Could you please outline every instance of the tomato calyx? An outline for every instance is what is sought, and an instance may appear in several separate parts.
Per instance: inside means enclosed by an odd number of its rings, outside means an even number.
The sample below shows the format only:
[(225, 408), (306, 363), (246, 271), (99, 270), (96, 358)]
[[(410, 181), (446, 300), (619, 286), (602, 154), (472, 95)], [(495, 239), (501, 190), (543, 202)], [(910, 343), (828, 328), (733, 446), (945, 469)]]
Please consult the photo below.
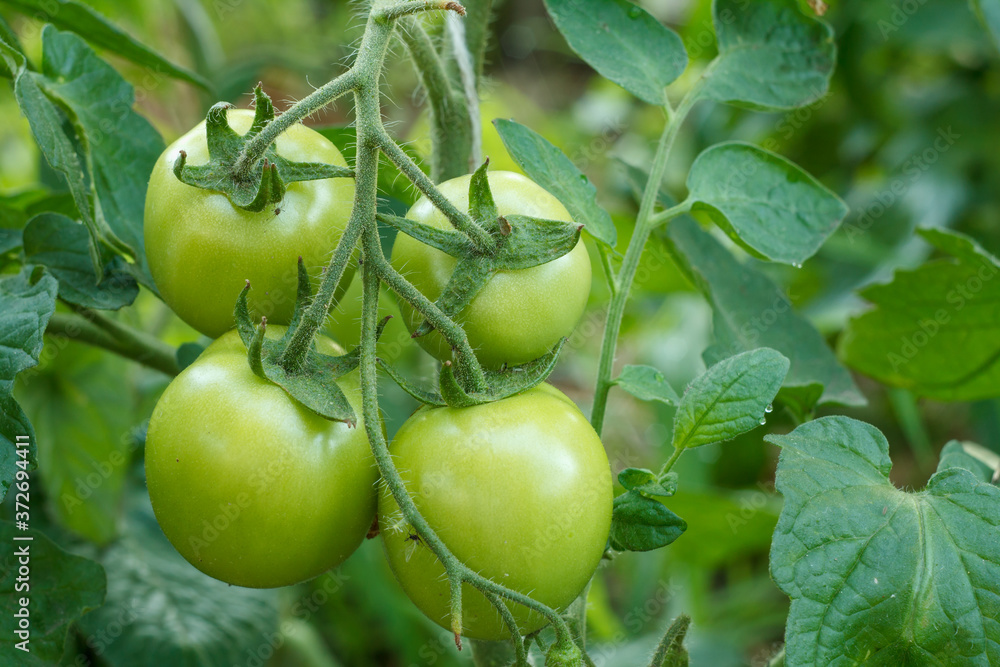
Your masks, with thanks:
[(414, 398), (426, 405), (441, 407), (447, 406), (457, 408), (471, 407), (496, 401), (513, 396), (533, 388), (544, 382), (554, 369), (560, 352), (567, 339), (563, 338), (549, 353), (524, 365), (497, 370), (483, 369), (487, 387), (486, 391), (468, 391), (457, 376), (452, 362), (445, 362), (440, 371), (437, 391), (426, 390), (415, 386), (396, 369), (382, 359), (378, 360), (380, 365), (397, 384)]
[[(256, 327), (250, 318), (247, 297), (251, 286), (248, 280), (238, 299), (234, 312), (237, 330), (248, 352), (248, 363), (256, 375), (281, 387), (287, 394), (310, 410), (329, 420), (344, 422), (353, 427), (357, 422), (357, 417), (346, 396), (336, 380), (356, 369), (360, 362), (360, 348), (355, 348), (343, 355), (333, 356), (322, 354), (309, 347), (290, 357), (285, 353), (310, 301), (310, 286), (308, 273), (300, 256), (298, 264), (298, 292), (294, 313), (288, 329), (280, 340), (266, 339), (266, 318), (262, 318), (260, 325)], [(380, 336), (389, 318), (385, 318), (378, 326), (376, 337)]]
[[(579, 241), (583, 226), (576, 223), (543, 219), (520, 215), (500, 216), (491, 191), (487, 175), (489, 159), (472, 176), (469, 188), (469, 213), (474, 222), (487, 231), (493, 240), (492, 248), (479, 248), (462, 232), (438, 229), (411, 219), (384, 214), (377, 215), (379, 221), (389, 225), (427, 245), (434, 247), (456, 258), (458, 262), (436, 305), (449, 317), (454, 317), (469, 305), (496, 272), (527, 269), (556, 260), (573, 250)], [(425, 321), (411, 335), (416, 338), (430, 333), (435, 329), (430, 322)]]
[(206, 132), (210, 158), (208, 163), (201, 165), (187, 165), (187, 154), (182, 150), (173, 165), (173, 172), (178, 179), (188, 185), (225, 194), (235, 207), (252, 212), (259, 212), (282, 202), (288, 182), (353, 177), (353, 170), (340, 166), (311, 162), (295, 162), (279, 155), (273, 144), (267, 148), (258, 163), (245, 174), (239, 173), (236, 168), (247, 144), (257, 136), (274, 118), (274, 106), (259, 83), (254, 89), (255, 107), (254, 119), (250, 130), (244, 135), (239, 135), (228, 123), (227, 112), (235, 106), (226, 102), (217, 103), (211, 107), (206, 117)]

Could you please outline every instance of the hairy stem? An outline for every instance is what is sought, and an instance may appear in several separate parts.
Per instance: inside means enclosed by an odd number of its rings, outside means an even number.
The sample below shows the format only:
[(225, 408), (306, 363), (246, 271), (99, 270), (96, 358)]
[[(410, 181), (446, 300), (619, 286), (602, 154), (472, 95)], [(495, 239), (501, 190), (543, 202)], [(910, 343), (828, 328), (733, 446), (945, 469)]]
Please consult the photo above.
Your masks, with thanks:
[(55, 336), (60, 336), (107, 350), (116, 354), (172, 376), (176, 376), (180, 371), (176, 356), (176, 350), (170, 346), (155, 338), (88, 309), (78, 309), (78, 314), (54, 313), (50, 319), (45, 333)]

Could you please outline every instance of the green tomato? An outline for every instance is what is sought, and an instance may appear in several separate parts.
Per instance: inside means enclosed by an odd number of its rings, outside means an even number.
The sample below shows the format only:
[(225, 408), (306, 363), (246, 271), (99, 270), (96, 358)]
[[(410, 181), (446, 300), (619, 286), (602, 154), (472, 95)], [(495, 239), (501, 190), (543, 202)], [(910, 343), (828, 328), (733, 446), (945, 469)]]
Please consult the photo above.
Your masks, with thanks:
[[(529, 269), (497, 272), (455, 320), (463, 327), (481, 363), (491, 369), (522, 364), (548, 353), (561, 338), (569, 335), (585, 310), (591, 287), (591, 266), (587, 249), (582, 240), (573, 250), (559, 259)], [(392, 264), (432, 301), (438, 298), (449, 281), (457, 262), (454, 257), (403, 234), (396, 237), (391, 259)], [(526, 215), (545, 219), (571, 221), (570, 215), (558, 200), (525, 176), (509, 172), (490, 172), (489, 182), (500, 215)], [(421, 198), (410, 210), (407, 217), (440, 229), (453, 229), (446, 217), (425, 198)], [(444, 182), (438, 189), (461, 210), (468, 210), (470, 175)], [(437, 331), (416, 339), (426, 351), (441, 360), (451, 359), (451, 348)], [(424, 319), (407, 302), (400, 302), (400, 309), (411, 333)]]
[[(516, 396), (471, 408), (421, 408), (404, 424), (393, 441), (391, 455), (417, 508), (456, 557), (481, 575), (560, 610), (579, 596), (601, 560), (610, 531), (613, 497), (611, 469), (600, 439), (572, 401), (548, 384)], [(379, 495), (379, 525), (388, 562), (407, 595), (430, 619), (450, 630), (450, 593), (443, 566), (404, 519), (394, 498), (384, 486)], [(497, 611), (477, 589), (463, 585), (463, 634), (474, 639), (498, 640), (510, 637)], [(544, 616), (512, 603), (511, 609), (523, 634), (544, 626)]]
[[(245, 348), (236, 331), (231, 331), (209, 346), (196, 361), (171, 382), (157, 404), (148, 427), (145, 460), (147, 484), (154, 512), (166, 537), (189, 562), (204, 573), (234, 585), (258, 588), (285, 586), (309, 579), (341, 563), (357, 548), (371, 526), (375, 514), (377, 473), (362, 422), (353, 428), (320, 417), (288, 396), (282, 388), (256, 376), (248, 365)], [(362, 409), (357, 372), (337, 380), (360, 419)], [(317, 338), (318, 351), (331, 355), (342, 353), (332, 340)], [(268, 338), (282, 335), (284, 327), (267, 327)]]
[[(353, 207), (354, 179), (340, 178), (288, 183), (285, 196), (279, 206), (254, 213), (234, 207), (225, 195), (183, 184), (173, 174), (173, 165), (181, 149), (187, 152), (188, 165), (204, 164), (209, 158), (204, 121), (167, 148), (154, 166), (146, 196), (144, 222), (145, 245), (151, 274), (163, 299), (184, 321), (203, 334), (216, 338), (234, 326), (233, 307), (247, 280), (252, 284), (248, 299), (252, 314), (275, 324), (287, 324), (292, 316), (297, 286), (297, 259), (301, 255), (316, 289), (322, 271), (342, 236)], [(337, 148), (320, 134), (302, 125), (294, 125), (276, 140), (278, 154), (294, 161), (320, 162), (342, 166), (347, 165)], [(251, 126), (254, 112), (247, 110), (229, 110), (228, 120), (237, 133), (245, 133)], [(351, 262), (341, 286), (346, 289), (355, 271)]]

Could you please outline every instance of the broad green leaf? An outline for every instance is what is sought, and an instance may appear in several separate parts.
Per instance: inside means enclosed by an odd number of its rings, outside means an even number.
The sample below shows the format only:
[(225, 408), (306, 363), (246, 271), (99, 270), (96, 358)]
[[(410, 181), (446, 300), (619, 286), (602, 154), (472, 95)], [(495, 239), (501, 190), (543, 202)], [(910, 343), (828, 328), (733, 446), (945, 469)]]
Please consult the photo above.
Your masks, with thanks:
[(995, 46), (1000, 47), (1000, 0), (970, 0), (973, 10), (976, 14), (987, 30)]
[(610, 216), (596, 201), (597, 192), (595, 187), (564, 153), (536, 132), (512, 120), (496, 119), (494, 123), (508, 152), (529, 177), (559, 200), (568, 210), (574, 221), (585, 225), (585, 231), (595, 239), (613, 247), (617, 240), (617, 231)]
[(949, 256), (932, 260), (913, 270), (897, 271), (891, 283), (871, 285), (859, 293), (875, 306), (852, 319), (841, 341), (840, 355), (848, 365), (889, 385), (906, 388), (920, 395), (942, 400), (967, 401), (1000, 396), (1000, 262), (970, 238), (954, 232), (927, 229), (919, 231), (926, 240)]
[(675, 414), (673, 444), (676, 449), (690, 448), (729, 440), (764, 423), (772, 403), (780, 388), (789, 368), (789, 360), (778, 352), (767, 347), (741, 353), (715, 364), (688, 386)]
[(836, 60), (836, 46), (832, 29), (826, 24), (804, 14), (795, 0), (714, 0), (713, 15), (720, 55), (706, 73), (702, 95), (718, 101), (761, 110), (787, 110), (807, 105), (825, 97)]
[(800, 426), (788, 435), (766, 437), (782, 449), (775, 483), (786, 501), (775, 532), (771, 553), (771, 573), (776, 583), (792, 600), (786, 630), (786, 658), (789, 665), (957, 665), (976, 667), (1000, 664), (1000, 625), (997, 615), (1000, 592), (1000, 488), (980, 481), (966, 469), (950, 468), (936, 473), (920, 493), (908, 493), (895, 488), (890, 480), (889, 443), (875, 427), (844, 417), (826, 417)]
[(103, 279), (99, 283), (89, 256), (89, 236), (85, 227), (60, 214), (43, 213), (30, 220), (23, 232), (23, 246), (26, 263), (45, 266), (59, 282), (59, 297), (64, 301), (87, 308), (115, 310), (131, 304), (138, 294), (138, 285), (125, 266), (125, 261), (116, 255), (104, 266)]
[(31, 445), (28, 452), (29, 470), (35, 469), (37, 452), (35, 434), (29, 421), (11, 394), (15, 377), (21, 372), (37, 365), (43, 345), (43, 335), (49, 320), (54, 311), (58, 283), (52, 276), (44, 274), (32, 285), (29, 270), (16, 275), (0, 278), (0, 399), (0, 500), (6, 495), (17, 470), (16, 437), (28, 435)]
[(735, 241), (755, 255), (776, 261), (798, 265), (813, 255), (840, 224), (848, 212), (846, 204), (832, 192), (796, 165), (782, 157), (746, 143), (728, 142), (708, 148), (694, 162), (688, 175), (689, 200), (693, 201), (695, 210), (703, 210)]
[(641, 400), (650, 401), (658, 401), (671, 405), (677, 405), (680, 399), (677, 393), (658, 369), (648, 366), (627, 365), (623, 369), (621, 375), (613, 382), (633, 396)]
[[(0, 664), (27, 667), (45, 667), (57, 664), (64, 651), (67, 634), (72, 623), (90, 610), (100, 607), (104, 601), (106, 587), (105, 572), (98, 563), (66, 552), (37, 530), (20, 531), (12, 523), (0, 521)], [(16, 647), (24, 639), (14, 632), (19, 629), (16, 614), (22, 609), (20, 602), (24, 596), (28, 599), (29, 626), (28, 653)], [(18, 582), (20, 561), (24, 549), (28, 550), (29, 580)], [(20, 587), (26, 583), (31, 586), (29, 590)]]
[(941, 472), (949, 468), (960, 468), (969, 471), (981, 481), (991, 483), (995, 482), (1000, 476), (1000, 456), (994, 452), (974, 443), (954, 441), (949, 441), (942, 450), (937, 471)]
[(682, 535), (687, 527), (686, 522), (668, 509), (660, 502), (630, 490), (618, 496), (614, 499), (612, 522), (609, 541), (611, 548), (620, 551), (649, 551), (669, 545)]
[[(707, 298), (713, 309), (713, 320), (716, 343), (712, 351), (713, 360), (765, 346), (779, 351), (790, 360), (791, 366), (778, 400), (784, 402), (783, 395), (790, 390), (795, 392), (795, 403), (806, 405), (814, 396), (819, 403), (837, 403), (847, 405), (863, 405), (865, 400), (847, 370), (841, 366), (821, 335), (807, 320), (796, 313), (786, 295), (768, 277), (749, 266), (740, 264), (719, 242), (688, 218), (679, 218), (673, 221), (664, 235), (674, 257), (693, 283)], [(824, 387), (821, 394), (813, 392), (815, 384)]]
[[(102, 60), (77, 36), (47, 27), (43, 31), (43, 74), (34, 75), (37, 83), (68, 117), (77, 141), (83, 150), (89, 183), (98, 205), (90, 209), (96, 218), (105, 220), (115, 236), (136, 252), (139, 270), (135, 274), (143, 283), (155, 290), (146, 265), (143, 238), (143, 222), (146, 186), (155, 161), (165, 148), (161, 137), (146, 119), (133, 110), (134, 90), (112, 67)], [(61, 121), (59, 126), (47, 126), (42, 131), (53, 133), (65, 133), (66, 127)]]
[(1, 0), (4, 4), (14, 7), (30, 16), (76, 33), (91, 43), (123, 57), (147, 69), (151, 76), (167, 76), (187, 81), (209, 90), (211, 85), (197, 73), (176, 65), (147, 47), (113, 24), (106, 18), (85, 4), (71, 0)]
[(550, 16), (573, 50), (604, 77), (616, 83), (646, 102), (656, 105), (664, 105), (667, 101), (665, 89), (682, 74), (687, 65), (688, 57), (682, 41), (677, 34), (663, 25), (639, 5), (625, 0), (545, 0)]
[(626, 490), (638, 492), (645, 496), (658, 497), (671, 497), (677, 492), (678, 478), (676, 473), (668, 472), (661, 478), (648, 469), (627, 468), (618, 473), (618, 481)]
[[(155, 521), (147, 499), (143, 498), (144, 506), (138, 506), (130, 512), (122, 538), (105, 552), (102, 561), (108, 574), (107, 604), (82, 619), (80, 626), (87, 645), (94, 649), (99, 645), (102, 658), (112, 667), (199, 667), (246, 664), (252, 653), (270, 644), (277, 629), (276, 595), (274, 591), (233, 587), (201, 573), (182, 558), (166, 540)], [(113, 624), (121, 628), (120, 635), (112, 640), (106, 630)]]
[[(23, 48), (20, 44), (18, 38), (4, 18), (0, 15), (0, 43), (4, 44), (7, 50), (22, 53), (23, 55)], [(13, 79), (15, 71), (4, 59), (0, 61), (0, 76)]]
[(35, 482), (46, 495), (50, 514), (61, 525), (97, 544), (108, 543), (116, 534), (123, 485), (136, 443), (132, 435), (132, 426), (149, 415), (136, 415), (135, 398), (129, 383), (123, 381), (129, 370), (128, 362), (88, 347), (69, 345), (66, 338), (54, 337), (48, 342), (54, 355), (40, 367), (22, 375), (16, 385), (19, 400), (36, 429), (39, 468), (43, 473)]
[(6, 254), (21, 247), (22, 243), (22, 231), (19, 229), (0, 229), (0, 255)]

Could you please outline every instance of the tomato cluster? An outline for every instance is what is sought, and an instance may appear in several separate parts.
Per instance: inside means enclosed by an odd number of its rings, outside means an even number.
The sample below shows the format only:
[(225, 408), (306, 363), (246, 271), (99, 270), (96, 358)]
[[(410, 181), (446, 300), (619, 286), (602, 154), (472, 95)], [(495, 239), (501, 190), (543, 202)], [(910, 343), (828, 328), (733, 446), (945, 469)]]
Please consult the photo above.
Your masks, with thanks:
[[(155, 408), (147, 433), (146, 480), (156, 519), (173, 545), (195, 567), (220, 580), (246, 587), (281, 587), (309, 579), (341, 563), (356, 549), (377, 518), (387, 559), (406, 594), (433, 620), (449, 628), (449, 588), (440, 562), (407, 521), (380, 476), (363, 426), (325, 420), (250, 369), (244, 344), (233, 328), (233, 304), (247, 279), (251, 281), (250, 308), (274, 323), (288, 323), (294, 298), (296, 262), (300, 254), (315, 277), (339, 240), (350, 214), (354, 183), (345, 178), (290, 183), (279, 211), (249, 213), (233, 206), (224, 195), (186, 185), (173, 176), (172, 163), (182, 148), (191, 164), (208, 158), (204, 123), (170, 146), (155, 167), (147, 195), (145, 233), (152, 274), (165, 301), (194, 328), (218, 339), (170, 384)], [(391, 445), (392, 456), (410, 496), (448, 549), (476, 573), (556, 608), (564, 608), (585, 588), (604, 552), (611, 520), (612, 486), (609, 464), (599, 438), (572, 400), (545, 384), (503, 400), (467, 408), (423, 406), (402, 426)], [(589, 256), (582, 242), (570, 253), (541, 267), (496, 274), (458, 317), (485, 368), (516, 365), (543, 355), (575, 326), (587, 302), (591, 281)], [(488, 177), (499, 213), (569, 221), (571, 217), (556, 199), (521, 175), (498, 171)], [(438, 298), (455, 267), (455, 258), (400, 234), (391, 262), (429, 298)], [(314, 131), (296, 125), (278, 140), (277, 151), (290, 159), (344, 165), (338, 150)], [(509, 635), (497, 612), (482, 594), (467, 586), (463, 594), (464, 635), (500, 640)], [(447, 229), (447, 220), (424, 199), (413, 206), (409, 218)], [(469, 176), (442, 184), (439, 189), (458, 206), (468, 208)], [(363, 414), (357, 371), (337, 380), (357, 415)], [(515, 617), (523, 633), (543, 626), (544, 617), (514, 604)], [(438, 333), (421, 339), (424, 349), (444, 361), (452, 352)], [(229, 112), (234, 129), (245, 132), (253, 118), (249, 112)], [(399, 305), (411, 332), (422, 320), (409, 303)], [(329, 338), (319, 336), (316, 351), (330, 355), (343, 354)], [(285, 328), (271, 324), (266, 336), (279, 339)]]

